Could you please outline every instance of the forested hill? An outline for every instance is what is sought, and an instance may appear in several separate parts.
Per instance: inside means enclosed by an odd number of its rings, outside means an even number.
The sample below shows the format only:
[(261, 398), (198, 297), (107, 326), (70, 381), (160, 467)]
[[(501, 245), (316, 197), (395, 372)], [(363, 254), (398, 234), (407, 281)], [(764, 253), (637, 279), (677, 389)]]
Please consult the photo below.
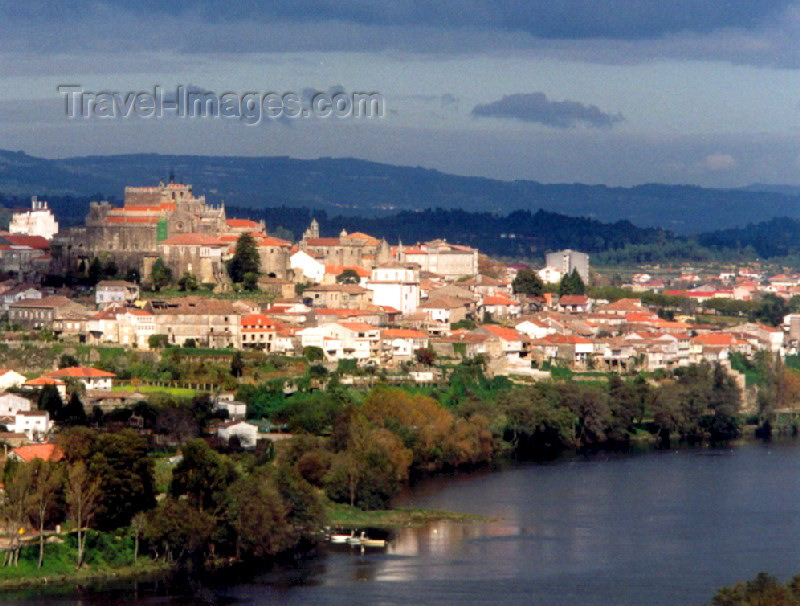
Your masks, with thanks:
[(6, 195), (85, 196), (101, 191), (102, 197), (121, 198), (126, 185), (153, 185), (173, 172), (178, 179), (193, 184), (198, 194), (205, 194), (211, 202), (250, 208), (281, 207), (311, 207), (324, 209), (332, 214), (374, 216), (434, 208), (455, 209), (504, 215), (517, 210), (545, 210), (571, 216), (590, 217), (607, 223), (625, 220), (642, 227), (655, 227), (686, 234), (736, 227), (778, 216), (800, 217), (800, 198), (791, 187), (778, 187), (776, 192), (765, 186), (736, 190), (653, 184), (628, 188), (578, 184), (544, 184), (528, 180), (507, 181), (452, 175), (425, 168), (392, 165), (347, 158), (303, 160), (284, 157), (237, 157), (145, 154), (109, 156), (90, 156), (50, 160), (0, 149), (0, 191)]
[(455, 243), (467, 244), (491, 255), (509, 257), (539, 257), (546, 252), (562, 248), (570, 248), (591, 252), (599, 252), (635, 244), (654, 245), (674, 239), (672, 234), (663, 230), (637, 227), (625, 221), (608, 224), (591, 219), (572, 217), (545, 211), (515, 211), (503, 217), (488, 213), (472, 213), (461, 210), (429, 209), (421, 212), (404, 211), (390, 216), (377, 218), (345, 216), (329, 217), (324, 211), (284, 208), (270, 208), (257, 211), (245, 209), (231, 209), (231, 213), (265, 220), (269, 227), (287, 229), (296, 240), (306, 228), (312, 217), (318, 219), (322, 235), (336, 236), (343, 228), (350, 232), (359, 231), (385, 238), (392, 243), (400, 241), (407, 244), (439, 238), (443, 238)]

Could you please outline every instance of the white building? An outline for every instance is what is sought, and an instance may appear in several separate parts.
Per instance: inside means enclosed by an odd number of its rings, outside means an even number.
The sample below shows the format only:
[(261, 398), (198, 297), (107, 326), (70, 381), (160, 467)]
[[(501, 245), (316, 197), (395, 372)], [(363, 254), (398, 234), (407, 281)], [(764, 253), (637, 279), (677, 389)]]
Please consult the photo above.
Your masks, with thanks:
[(35, 440), (42, 438), (52, 430), (53, 424), (47, 411), (19, 411), (14, 417), (14, 423), (7, 426), (9, 431), (13, 433), (20, 433), (25, 434), (28, 439)]
[(19, 212), (13, 214), (9, 226), (9, 232), (34, 236), (40, 236), (50, 241), (58, 231), (58, 224), (53, 214), (49, 209), (46, 201), (39, 201), (37, 197), (33, 196), (31, 202), (32, 207), (30, 211)]
[(336, 361), (340, 359), (355, 359), (362, 362), (371, 360), (377, 361), (381, 341), (379, 328), (362, 322), (341, 322), (303, 329), (297, 333), (300, 337), (302, 347), (318, 347), (322, 349), (327, 361)]
[(217, 433), (218, 437), (227, 443), (233, 436), (238, 437), (241, 446), (245, 448), (252, 448), (256, 445), (258, 430), (257, 426), (243, 421), (232, 421), (218, 426)]
[(31, 410), (31, 402), (29, 399), (10, 393), (2, 393), (0, 396), (0, 416), (14, 416), (19, 412), (27, 412)]
[(120, 280), (105, 280), (99, 282), (96, 287), (95, 303), (100, 307), (104, 307), (110, 305), (123, 305), (135, 303), (139, 296), (140, 290), (138, 284)]
[(319, 261), (304, 251), (301, 250), (293, 254), (290, 258), (290, 267), (297, 274), (298, 270), (308, 280), (318, 283), (323, 281), (325, 274), (325, 264)]
[(86, 390), (111, 391), (112, 387), (112, 379), (117, 376), (113, 373), (90, 367), (68, 367), (46, 373), (43, 376), (47, 378), (53, 378), (63, 380), (74, 379), (84, 384)]
[(547, 266), (537, 271), (537, 273), (541, 280), (545, 283), (559, 283), (563, 276), (563, 274), (558, 268)]
[(412, 313), (416, 310), (420, 302), (420, 286), (419, 271), (413, 266), (399, 264), (374, 266), (367, 288), (373, 292), (373, 304), (379, 306), (387, 306), (398, 310), (404, 315)]
[(0, 391), (4, 391), (13, 387), (19, 387), (27, 380), (25, 376), (11, 369), (2, 368), (0, 371)]

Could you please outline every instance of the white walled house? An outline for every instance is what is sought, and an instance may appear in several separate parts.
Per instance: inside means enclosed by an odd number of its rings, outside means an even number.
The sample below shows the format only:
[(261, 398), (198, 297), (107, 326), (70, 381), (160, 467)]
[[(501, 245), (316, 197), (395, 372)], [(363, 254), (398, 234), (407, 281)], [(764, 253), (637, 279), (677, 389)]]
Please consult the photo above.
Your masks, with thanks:
[(7, 393), (2, 393), (0, 396), (0, 416), (14, 416), (19, 412), (27, 412), (31, 410), (31, 401), (28, 399), (15, 394)]
[(326, 269), (324, 264), (313, 257), (306, 252), (301, 250), (293, 254), (289, 260), (291, 269), (300, 272), (307, 279), (320, 284), (324, 278)]
[(52, 430), (54, 423), (50, 420), (49, 415), (46, 411), (37, 411), (19, 411), (14, 417), (14, 421), (13, 425), (8, 425), (9, 432), (25, 434), (28, 439), (35, 440), (42, 438)]
[(220, 439), (227, 442), (234, 436), (238, 438), (242, 447), (247, 448), (254, 448), (257, 440), (258, 429), (256, 425), (243, 421), (230, 421), (230, 422), (219, 425), (217, 429), (217, 434)]
[(556, 330), (545, 323), (532, 318), (528, 318), (514, 325), (516, 330), (532, 339), (541, 339), (556, 332)]
[(417, 349), (423, 349), (428, 347), (429, 343), (429, 337), (427, 333), (418, 330), (408, 329), (385, 329), (381, 331), (381, 337), (383, 352), (392, 359), (398, 361), (404, 361), (412, 359)]
[(113, 373), (90, 367), (69, 367), (45, 373), (44, 377), (65, 380), (72, 378), (84, 384), (86, 390), (111, 391), (112, 387), (112, 379), (117, 376)]
[(368, 324), (356, 322), (338, 322), (308, 328), (298, 331), (302, 347), (318, 347), (322, 349), (327, 361), (336, 361), (340, 359), (355, 359), (361, 362), (373, 361), (377, 362), (380, 344), (380, 328)]
[(537, 273), (541, 280), (545, 283), (559, 283), (563, 276), (561, 271), (554, 267), (547, 266), (537, 271)]
[(374, 267), (367, 288), (373, 292), (372, 303), (377, 306), (387, 306), (398, 310), (404, 315), (413, 313), (420, 304), (420, 286), (419, 271), (413, 266), (394, 264)]
[(48, 240), (52, 239), (58, 231), (58, 224), (46, 201), (39, 201), (37, 197), (33, 196), (31, 200), (31, 210), (15, 213), (12, 216), (9, 225), (9, 232), (11, 233), (42, 237)]
[(121, 305), (132, 304), (138, 299), (140, 291), (139, 286), (135, 283), (119, 280), (104, 280), (97, 283), (95, 294), (95, 302), (100, 307), (104, 307), (110, 305)]
[(4, 391), (14, 387), (18, 387), (24, 384), (27, 379), (25, 376), (11, 369), (4, 369), (0, 369), (0, 391)]

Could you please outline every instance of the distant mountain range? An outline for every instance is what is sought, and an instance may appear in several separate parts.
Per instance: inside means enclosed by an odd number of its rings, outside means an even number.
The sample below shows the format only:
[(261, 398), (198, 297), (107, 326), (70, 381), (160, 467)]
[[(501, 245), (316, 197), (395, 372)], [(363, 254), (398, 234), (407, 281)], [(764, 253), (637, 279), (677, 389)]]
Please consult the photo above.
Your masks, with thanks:
[(451, 175), (425, 168), (397, 166), (353, 159), (331, 159), (303, 160), (286, 157), (241, 157), (141, 154), (137, 155), (89, 156), (55, 160), (43, 159), (20, 152), (0, 151), (0, 193), (10, 196), (101, 196), (121, 200), (125, 186), (153, 184), (173, 173), (178, 180), (193, 183), (197, 194), (205, 194), (210, 202), (255, 209), (284, 206), (322, 209), (333, 215), (377, 216), (399, 212), (441, 208), (505, 215), (516, 210), (536, 211), (541, 209), (566, 215), (586, 217), (605, 222), (628, 221), (640, 227), (657, 227), (683, 235), (732, 228), (775, 217), (800, 217), (800, 187), (756, 185), (736, 190), (652, 184), (628, 188), (577, 184), (544, 184), (528, 180), (509, 181)]

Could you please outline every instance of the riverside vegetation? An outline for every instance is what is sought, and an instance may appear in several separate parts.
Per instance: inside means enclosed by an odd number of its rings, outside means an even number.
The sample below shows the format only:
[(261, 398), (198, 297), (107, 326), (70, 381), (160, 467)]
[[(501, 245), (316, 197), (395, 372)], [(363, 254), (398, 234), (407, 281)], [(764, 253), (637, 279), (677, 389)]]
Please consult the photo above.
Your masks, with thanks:
[[(193, 567), (272, 556), (312, 548), (325, 524), (408, 524), (417, 519), (454, 517), (446, 512), (383, 512), (405, 482), (415, 475), (486, 465), (502, 457), (547, 458), (567, 449), (621, 447), (642, 439), (660, 443), (730, 439), (740, 436), (743, 420), (737, 413), (740, 391), (724, 369), (704, 363), (658, 377), (599, 375), (590, 381), (554, 380), (519, 386), (502, 377), (486, 378), (480, 358), (451, 367), (446, 387), (376, 387), (360, 390), (340, 384), (337, 373), (303, 380), (283, 377), (255, 384), (240, 384), (237, 397), (248, 404), (248, 417), (286, 427), (297, 436), (280, 444), (261, 439), (254, 451), (243, 451), (234, 439), (226, 445), (206, 436), (217, 413), (207, 396), (177, 399), (162, 394), (132, 408), (108, 414), (62, 414), (58, 442), (65, 459), (58, 462), (6, 463), (1, 512), (8, 543), (0, 579), (66, 574), (66, 569), (95, 570), (185, 565)], [(753, 370), (761, 373), (764, 416), (773, 398), (790, 398), (795, 372), (764, 357)], [(181, 448), (178, 463), (171, 462), (162, 452), (167, 447)], [(283, 387), (291, 380), (297, 389), (289, 395)], [(246, 359), (240, 375), (252, 371)], [(58, 523), (65, 532), (52, 532)]]

